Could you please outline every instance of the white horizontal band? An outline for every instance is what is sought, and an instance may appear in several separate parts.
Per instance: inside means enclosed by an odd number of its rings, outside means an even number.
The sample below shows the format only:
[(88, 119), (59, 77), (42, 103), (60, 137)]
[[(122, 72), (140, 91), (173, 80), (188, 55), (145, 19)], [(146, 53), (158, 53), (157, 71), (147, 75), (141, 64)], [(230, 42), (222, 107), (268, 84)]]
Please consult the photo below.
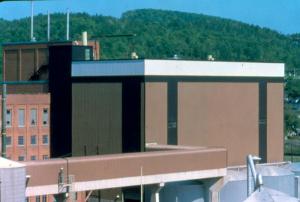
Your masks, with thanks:
[(72, 65), (72, 77), (77, 77), (111, 76), (196, 76), (227, 77), (284, 77), (284, 63), (261, 63), (239, 62), (226, 62), (204, 61), (167, 60), (150, 60), (146, 59), (144, 60), (122, 60), (100, 61), (95, 61), (73, 62)]

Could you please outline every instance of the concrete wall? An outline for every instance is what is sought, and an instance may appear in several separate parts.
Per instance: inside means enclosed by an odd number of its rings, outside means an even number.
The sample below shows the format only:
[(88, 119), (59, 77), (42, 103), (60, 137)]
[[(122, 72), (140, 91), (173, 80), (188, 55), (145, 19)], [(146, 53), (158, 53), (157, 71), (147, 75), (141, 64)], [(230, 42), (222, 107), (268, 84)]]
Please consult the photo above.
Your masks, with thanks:
[[(214, 81), (200, 81), (186, 82), (178, 80), (177, 94), (177, 121), (178, 145), (205, 146), (218, 146), (228, 148), (228, 165), (240, 165), (245, 164), (245, 156), (250, 153), (257, 155), (266, 152), (266, 162), (278, 162), (283, 160), (283, 84), (278, 82), (268, 82), (266, 86), (266, 99), (260, 98), (260, 82), (252, 80), (238, 82), (224, 81), (220, 82)], [(146, 142), (151, 143), (166, 144), (168, 141), (168, 106), (170, 99), (176, 99), (168, 96), (168, 81), (164, 82), (147, 82), (145, 90), (145, 120)], [(264, 116), (266, 120), (266, 133), (260, 134), (259, 128), (260, 110), (267, 113)], [(266, 137), (265, 143), (259, 144), (260, 139)]]
[(233, 165), (244, 164), (246, 154), (258, 154), (258, 85), (254, 83), (189, 83), (180, 82), (178, 85), (178, 141), (179, 145), (210, 146), (218, 146), (228, 148), (228, 164)]
[(267, 88), (267, 144), (267, 162), (277, 162), (283, 160), (284, 150), (284, 141), (283, 143), (284, 135), (284, 124), (283, 126), (284, 118), (284, 105), (283, 101), (284, 93), (284, 88), (282, 83), (268, 83)]
[(166, 82), (148, 82), (145, 86), (145, 133), (146, 143), (156, 143), (164, 145), (167, 144), (167, 123), (168, 119), (167, 114), (167, 89), (168, 87)]

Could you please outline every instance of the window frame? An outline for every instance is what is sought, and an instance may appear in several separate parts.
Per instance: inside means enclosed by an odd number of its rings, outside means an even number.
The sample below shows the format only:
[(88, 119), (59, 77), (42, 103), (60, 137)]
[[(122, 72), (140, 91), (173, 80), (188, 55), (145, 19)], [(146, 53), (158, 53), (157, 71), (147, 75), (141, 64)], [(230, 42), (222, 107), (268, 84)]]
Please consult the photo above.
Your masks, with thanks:
[[(12, 110), (13, 112), (12, 108), (7, 108), (6, 111), (6, 127), (10, 128), (11, 126), (12, 128)], [(10, 117), (9, 119), (7, 118)]]
[[(11, 147), (12, 145), (12, 139), (13, 139), (11, 135), (6, 135), (6, 145), (7, 147)], [(10, 138), (10, 144), (8, 144), (8, 138)]]
[[(25, 127), (26, 125), (26, 113), (25, 108), (19, 108), (18, 111), (18, 127)], [(21, 118), (21, 113), (19, 112), (23, 111), (23, 118), (22, 116)], [(23, 122), (22, 120), (23, 125), (21, 124), (22, 117), (23, 119)]]
[[(37, 108), (31, 108), (30, 111), (30, 126), (33, 127), (37, 126), (38, 120), (38, 112)], [(33, 118), (33, 113), (35, 115)], [(32, 112), (36, 111), (35, 112), (35, 113)], [(35, 121), (34, 122), (34, 123), (31, 122)]]
[[(23, 155), (19, 155), (18, 157), (18, 161), (25, 161), (25, 156)], [(20, 160), (20, 158), (23, 158), (23, 160)]]
[[(42, 134), (42, 145), (49, 145), (49, 135), (48, 134), (44, 134), (43, 136)], [(45, 142), (44, 144), (44, 140), (47, 140), (46, 144)], [(46, 137), (46, 138), (45, 139), (45, 137)]]
[(49, 124), (49, 108), (43, 108), (42, 111), (42, 125), (44, 126), (48, 126)]
[[(30, 145), (34, 146), (38, 144), (37, 137), (38, 136), (34, 134), (30, 136)], [(35, 142), (33, 145), (32, 140), (34, 139), (32, 139), (34, 136), (35, 138), (34, 137)]]
[[(24, 147), (25, 145), (25, 139), (24, 135), (19, 135), (18, 137), (18, 146), (20, 146)], [(19, 138), (21, 138), (21, 136), (23, 140), (23, 144), (20, 144), (20, 139)]]

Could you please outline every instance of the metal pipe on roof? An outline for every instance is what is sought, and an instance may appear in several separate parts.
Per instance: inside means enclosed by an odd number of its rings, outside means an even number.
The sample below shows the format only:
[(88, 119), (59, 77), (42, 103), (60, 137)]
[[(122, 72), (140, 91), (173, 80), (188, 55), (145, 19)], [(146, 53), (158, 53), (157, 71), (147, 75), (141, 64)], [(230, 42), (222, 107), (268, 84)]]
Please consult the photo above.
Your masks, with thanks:
[[(247, 163), (247, 196), (250, 196), (253, 191), (253, 187), (255, 190), (257, 187), (257, 176), (258, 176), (256, 171), (255, 164), (254, 162), (257, 161), (261, 160), (261, 158), (256, 156), (248, 155), (246, 159)], [(250, 179), (252, 178), (253, 180)], [(254, 183), (254, 187), (253, 185)]]
[(51, 27), (50, 22), (51, 24), (50, 13), (48, 10), (48, 21), (47, 25), (48, 23), (47, 32), (47, 38), (49, 42), (50, 40), (50, 36), (51, 32), (50, 31)]
[(34, 36), (33, 32), (34, 26), (33, 28), (34, 24), (34, 16), (33, 18), (34, 12), (34, 5), (33, 0), (31, 0), (31, 30), (30, 35), (31, 33), (30, 37), (31, 41), (34, 41)]
[(67, 11), (67, 18), (66, 31), (66, 39), (68, 42), (69, 38), (69, 27), (70, 13), (68, 8)]
[(2, 119), (1, 136), (2, 145), (1, 150), (1, 156), (5, 158), (6, 158), (6, 84), (3, 84), (2, 87)]
[(82, 34), (82, 42), (83, 46), (87, 46), (88, 44), (88, 38), (87, 33), (85, 30)]

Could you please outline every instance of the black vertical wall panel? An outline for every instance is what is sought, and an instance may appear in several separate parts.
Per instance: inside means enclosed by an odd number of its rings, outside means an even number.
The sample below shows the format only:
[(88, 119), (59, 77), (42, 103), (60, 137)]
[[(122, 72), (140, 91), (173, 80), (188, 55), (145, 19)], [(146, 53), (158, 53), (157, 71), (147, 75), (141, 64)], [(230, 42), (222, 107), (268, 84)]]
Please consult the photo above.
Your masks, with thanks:
[(177, 108), (178, 102), (178, 81), (176, 80), (169, 80), (168, 83), (168, 134), (167, 141), (169, 145), (176, 145), (178, 144), (177, 125), (177, 116), (178, 106)]
[(129, 152), (138, 152), (142, 150), (141, 141), (142, 143), (141, 134), (141, 79), (137, 78), (132, 78), (123, 80), (122, 85), (122, 137), (123, 141), (122, 146), (124, 153)]
[(259, 156), (262, 158), (261, 163), (266, 163), (267, 159), (267, 82), (265, 81), (260, 81), (259, 84)]
[(50, 142), (50, 153), (51, 157), (58, 157), (72, 154), (71, 153), (71, 140), (72, 142), (71, 133), (71, 116), (72, 118), (71, 109), (72, 106), (71, 101), (71, 72), (72, 50), (72, 46), (49, 46), (49, 88), (51, 95), (51, 107), (50, 130), (51, 135)]

